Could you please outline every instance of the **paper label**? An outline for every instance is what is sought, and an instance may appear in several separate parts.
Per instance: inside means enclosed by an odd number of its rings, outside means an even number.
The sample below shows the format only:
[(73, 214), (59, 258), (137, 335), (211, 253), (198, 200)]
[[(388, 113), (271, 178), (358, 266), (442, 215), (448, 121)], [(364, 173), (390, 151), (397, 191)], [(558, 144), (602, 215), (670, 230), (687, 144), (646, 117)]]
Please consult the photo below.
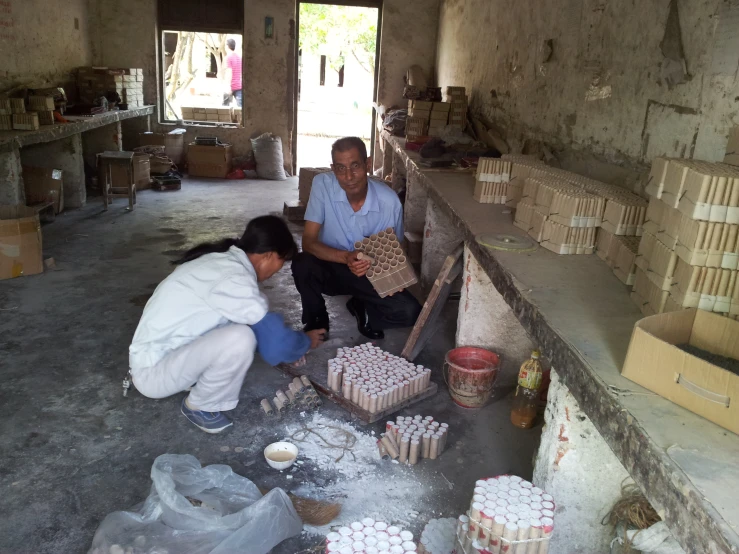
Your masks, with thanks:
[(518, 384), (523, 387), (530, 389), (538, 389), (541, 384), (542, 378), (542, 372), (534, 370), (530, 370), (522, 368), (519, 373)]
[(724, 252), (723, 257), (721, 264), (721, 268), (725, 269), (736, 270), (739, 266), (739, 254), (736, 253)]
[(735, 224), (739, 223), (739, 207), (727, 207), (726, 222), (731, 224)]
[(712, 222), (725, 222), (727, 216), (728, 206), (711, 205), (709, 211), (708, 220)]

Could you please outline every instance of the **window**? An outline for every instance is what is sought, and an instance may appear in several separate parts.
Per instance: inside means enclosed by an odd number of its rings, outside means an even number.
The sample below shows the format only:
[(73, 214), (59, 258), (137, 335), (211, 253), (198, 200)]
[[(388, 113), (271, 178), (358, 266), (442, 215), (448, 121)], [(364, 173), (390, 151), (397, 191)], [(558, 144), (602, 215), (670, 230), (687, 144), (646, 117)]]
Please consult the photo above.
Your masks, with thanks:
[(196, 0), (159, 0), (158, 11), (161, 46), (160, 66), (162, 79), (160, 93), (161, 102), (160, 111), (162, 121), (174, 122), (180, 121), (218, 125), (230, 125), (241, 122), (243, 99), (242, 61), (243, 53), (243, 0), (217, 0), (206, 4)]

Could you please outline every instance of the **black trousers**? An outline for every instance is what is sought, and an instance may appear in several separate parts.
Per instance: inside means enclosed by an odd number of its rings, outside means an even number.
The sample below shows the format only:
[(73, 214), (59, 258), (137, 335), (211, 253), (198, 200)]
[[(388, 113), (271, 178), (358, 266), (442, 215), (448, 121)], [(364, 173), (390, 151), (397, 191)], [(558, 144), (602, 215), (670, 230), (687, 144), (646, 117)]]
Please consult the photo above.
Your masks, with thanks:
[(406, 290), (384, 298), (379, 296), (367, 278), (355, 276), (345, 264), (323, 261), (310, 254), (302, 252), (292, 260), (292, 273), (296, 287), (301, 296), (303, 309), (302, 320), (305, 325), (328, 324), (328, 314), (323, 296), (351, 295), (364, 303), (371, 327), (376, 330), (413, 326), (420, 312), (422, 307), (412, 294)]

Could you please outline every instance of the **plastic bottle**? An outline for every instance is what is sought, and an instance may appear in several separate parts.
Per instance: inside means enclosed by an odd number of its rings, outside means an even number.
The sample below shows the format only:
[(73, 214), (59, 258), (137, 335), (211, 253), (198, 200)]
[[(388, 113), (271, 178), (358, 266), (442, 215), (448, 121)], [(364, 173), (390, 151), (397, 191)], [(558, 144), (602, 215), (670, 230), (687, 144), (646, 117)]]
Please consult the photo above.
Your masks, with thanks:
[(514, 426), (524, 429), (531, 428), (537, 415), (539, 391), (542, 383), (542, 366), (540, 360), (540, 351), (534, 350), (531, 355), (531, 358), (523, 363), (519, 371), (518, 384), (515, 395), (511, 412), (511, 421)]

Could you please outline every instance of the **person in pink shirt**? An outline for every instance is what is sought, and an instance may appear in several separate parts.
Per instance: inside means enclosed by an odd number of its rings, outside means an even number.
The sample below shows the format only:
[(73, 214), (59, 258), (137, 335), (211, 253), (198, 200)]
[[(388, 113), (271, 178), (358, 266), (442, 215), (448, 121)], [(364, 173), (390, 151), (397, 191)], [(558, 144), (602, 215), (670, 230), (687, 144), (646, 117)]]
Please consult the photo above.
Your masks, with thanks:
[(227, 56), (225, 62), (225, 79), (230, 85), (231, 94), (224, 101), (224, 105), (228, 105), (232, 97), (236, 99), (236, 103), (238, 107), (242, 107), (243, 98), (242, 93), (242, 57), (235, 51), (236, 43), (234, 39), (228, 39), (226, 42), (227, 47), (230, 51)]

